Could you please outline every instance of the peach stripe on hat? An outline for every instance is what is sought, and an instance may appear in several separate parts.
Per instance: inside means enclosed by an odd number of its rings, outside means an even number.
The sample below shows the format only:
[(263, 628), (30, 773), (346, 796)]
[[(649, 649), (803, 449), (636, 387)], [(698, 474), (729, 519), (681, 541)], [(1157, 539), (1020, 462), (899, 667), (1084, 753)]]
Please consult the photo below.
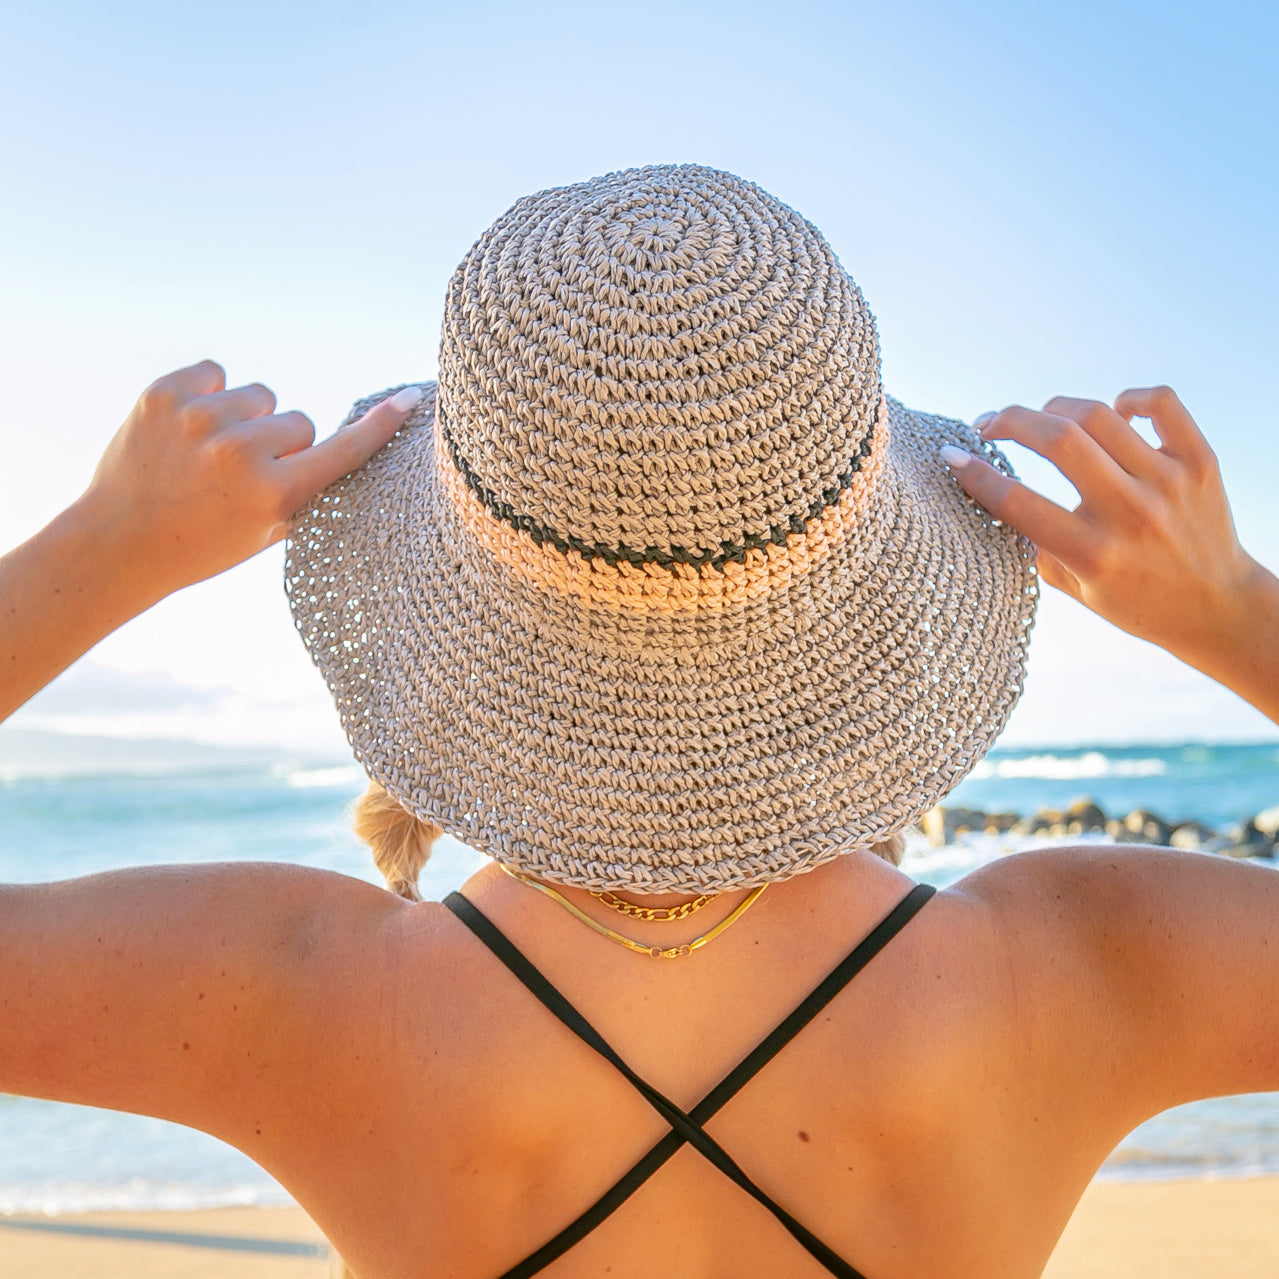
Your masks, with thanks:
[(746, 550), (742, 562), (730, 561), (719, 567), (681, 563), (636, 565), (623, 560), (614, 566), (573, 549), (563, 552), (544, 541), (540, 546), (529, 532), (516, 528), (491, 513), (468, 486), (450, 458), (438, 419), (433, 422), (435, 461), (444, 490), (467, 532), (491, 555), (533, 585), (589, 607), (645, 613), (676, 614), (736, 607), (786, 590), (860, 527), (863, 532), (888, 447), (889, 421), (885, 397), (881, 394), (870, 454), (853, 476), (850, 486), (802, 533), (789, 534), (785, 547), (774, 543)]

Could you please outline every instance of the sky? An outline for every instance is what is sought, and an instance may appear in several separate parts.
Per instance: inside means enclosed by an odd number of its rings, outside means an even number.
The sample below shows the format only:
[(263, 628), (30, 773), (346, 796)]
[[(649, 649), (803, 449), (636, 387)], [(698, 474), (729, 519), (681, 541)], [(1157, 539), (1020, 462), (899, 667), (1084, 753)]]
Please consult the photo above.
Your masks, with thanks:
[[(84, 489), (100, 452), (142, 388), (163, 372), (208, 356), (223, 363), (233, 384), (261, 379), (328, 433), (361, 395), (435, 374), (443, 293), (452, 270), (480, 233), (520, 195), (635, 164), (708, 163), (758, 182), (819, 226), (878, 317), (886, 389), (912, 407), (970, 420), (984, 410), (1065, 394), (1111, 400), (1123, 387), (1171, 383), (1216, 447), (1243, 544), (1262, 562), (1279, 565), (1276, 505), (1279, 312), (1277, 10), (1250, 4), (853, 2), (505, 3), (69, 3), (3, 4), (5, 74), (0, 80), (0, 468), (0, 540), (20, 542)], [(333, 710), (291, 627), (278, 548), (214, 581), (178, 594), (116, 634), (14, 719), (16, 726), (246, 743), (341, 744)], [(1279, 729), (1231, 694), (1047, 591), (1032, 647), (1027, 690), (1003, 739), (1006, 745), (1272, 739)], [(1044, 461), (1009, 448), (1026, 481), (1067, 504), (1072, 490)]]

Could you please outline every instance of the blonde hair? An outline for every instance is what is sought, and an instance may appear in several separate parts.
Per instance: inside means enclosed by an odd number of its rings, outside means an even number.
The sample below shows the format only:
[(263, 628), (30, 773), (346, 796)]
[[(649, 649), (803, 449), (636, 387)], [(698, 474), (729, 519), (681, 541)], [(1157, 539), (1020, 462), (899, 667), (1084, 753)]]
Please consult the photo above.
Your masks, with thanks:
[(905, 835), (901, 832), (897, 832), (886, 839), (871, 845), (871, 851), (877, 856), (895, 866), (899, 866), (905, 850)]
[(412, 902), (421, 901), (418, 878), (430, 855), (433, 844), (443, 832), (439, 826), (418, 818), (407, 810), (376, 781), (371, 781), (366, 791), (355, 803), (352, 814), (354, 834), (369, 847), (376, 865), (383, 875), (390, 891)]

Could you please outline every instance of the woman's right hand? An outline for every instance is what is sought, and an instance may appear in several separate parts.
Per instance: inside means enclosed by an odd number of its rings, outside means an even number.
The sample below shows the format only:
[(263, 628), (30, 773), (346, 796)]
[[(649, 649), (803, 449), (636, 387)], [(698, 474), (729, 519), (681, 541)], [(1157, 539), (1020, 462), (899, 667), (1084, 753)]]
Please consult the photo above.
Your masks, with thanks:
[[(1015, 405), (975, 421), (985, 440), (1012, 439), (1053, 462), (1080, 494), (1080, 504), (1070, 512), (975, 457), (948, 449), (946, 457), (962, 487), (995, 517), (1011, 525), (1037, 544), (1040, 577), (1129, 633), (1157, 644), (1239, 693), (1272, 718), (1279, 721), (1279, 582), (1244, 551), (1237, 537), (1215, 455), (1195, 422), (1170, 387), (1122, 391), (1112, 407), (1098, 401), (1055, 396), (1039, 412)], [(1147, 443), (1129, 423), (1136, 416), (1150, 418), (1161, 443), (1158, 449)]]
[(162, 377), (146, 390), (107, 448), (86, 494), (31, 539), (0, 559), (0, 718), (5, 718), (106, 635), (171, 592), (224, 571), (282, 538), (291, 515), (311, 496), (367, 460), (393, 437), (422, 393), (419, 387), (404, 388), (322, 443), (314, 444), (314, 426), (302, 413), (275, 413), (275, 395), (259, 383), (227, 390), (221, 366), (208, 360)]
[(220, 573), (283, 538), (289, 517), (311, 496), (367, 460), (394, 435), (421, 394), (414, 386), (374, 406), (364, 417), (317, 445), (313, 423), (301, 412), (276, 413), (276, 396), (259, 382), (227, 390), (223, 368), (208, 360), (163, 376), (147, 388), (105, 452), (80, 505), (101, 532), (108, 531), (133, 552), (122, 557), (121, 570), (138, 576), (138, 598), (153, 599)]

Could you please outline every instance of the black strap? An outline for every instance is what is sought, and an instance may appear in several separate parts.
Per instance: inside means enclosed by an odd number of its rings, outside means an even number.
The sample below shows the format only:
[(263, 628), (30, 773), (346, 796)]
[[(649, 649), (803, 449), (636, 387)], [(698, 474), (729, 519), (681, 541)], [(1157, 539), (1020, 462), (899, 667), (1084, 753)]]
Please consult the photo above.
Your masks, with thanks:
[[(771, 1212), (806, 1249), (844, 1279), (863, 1279), (854, 1271), (838, 1268), (844, 1266), (837, 1255), (764, 1193), (698, 1123), (635, 1072), (564, 997), (549, 982), (473, 904), (459, 894), (451, 894), (445, 903), (561, 1022), (608, 1061), (644, 1096), (671, 1126), (681, 1145), (686, 1140), (726, 1175)], [(531, 1259), (506, 1274), (505, 1279), (536, 1273), (536, 1269), (528, 1269)], [(541, 1265), (549, 1264), (550, 1256)]]
[(687, 1114), (634, 1072), (594, 1028), (486, 916), (460, 893), (451, 893), (444, 903), (544, 1006), (585, 1043), (611, 1063), (662, 1115), (672, 1129), (588, 1210), (536, 1252), (504, 1275), (501, 1279), (528, 1279), (563, 1254), (621, 1205), (687, 1141), (772, 1214), (805, 1249), (839, 1279), (865, 1279), (754, 1184), (702, 1126), (809, 1023), (911, 919), (936, 890), (926, 885), (917, 885), (806, 998)]

